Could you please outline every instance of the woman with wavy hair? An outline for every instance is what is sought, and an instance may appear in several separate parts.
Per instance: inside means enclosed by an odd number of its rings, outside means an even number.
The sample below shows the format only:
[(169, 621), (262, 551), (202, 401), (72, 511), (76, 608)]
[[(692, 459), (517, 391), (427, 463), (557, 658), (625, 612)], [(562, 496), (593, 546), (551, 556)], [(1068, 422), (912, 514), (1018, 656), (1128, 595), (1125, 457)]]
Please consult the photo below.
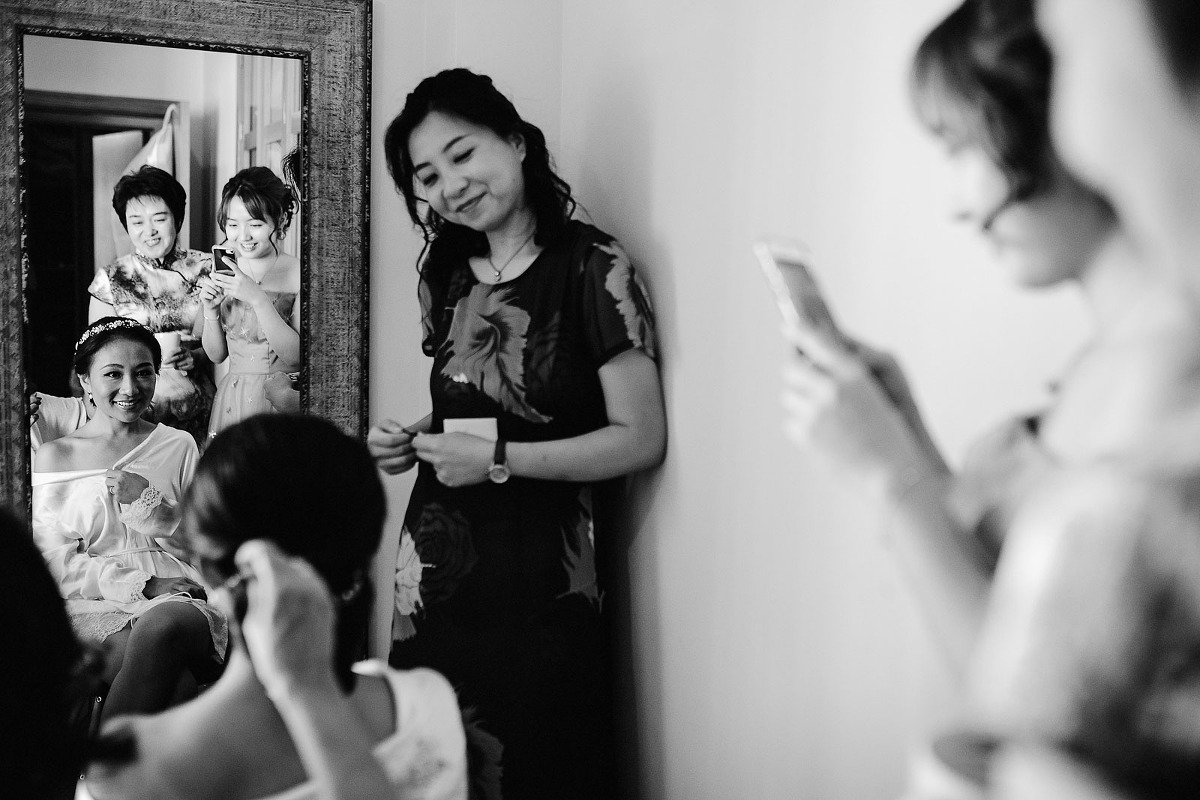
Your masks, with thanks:
[(612, 547), (612, 501), (623, 476), (659, 464), (665, 449), (665, 419), (649, 302), (624, 250), (610, 235), (570, 217), (576, 206), (568, 185), (555, 174), (542, 131), (525, 120), (486, 76), (452, 68), (420, 82), (386, 132), (385, 151), (391, 174), (427, 244), (419, 265), (424, 353), (432, 358), (432, 414), (406, 427), (387, 419), (372, 428), (368, 441), (381, 469), (394, 475), (420, 463), (402, 534), (397, 585), (398, 637), (391, 656), (394, 666), (430, 665), (447, 675), (504, 744), (504, 794), (513, 797), (611, 797), (613, 737), (605, 625), (600, 615), (597, 548)]

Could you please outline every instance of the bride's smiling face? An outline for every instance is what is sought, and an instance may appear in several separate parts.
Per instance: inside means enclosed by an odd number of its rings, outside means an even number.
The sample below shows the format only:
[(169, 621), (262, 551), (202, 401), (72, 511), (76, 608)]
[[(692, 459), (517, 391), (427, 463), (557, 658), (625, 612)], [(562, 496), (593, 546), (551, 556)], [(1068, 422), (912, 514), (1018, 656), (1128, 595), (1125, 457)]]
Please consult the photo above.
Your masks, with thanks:
[(124, 422), (135, 422), (149, 406), (154, 395), (157, 378), (156, 369), (151, 352), (147, 346), (131, 339), (117, 338), (102, 347), (94, 354), (86, 374), (80, 375), (81, 384), (91, 397), (99, 414)]

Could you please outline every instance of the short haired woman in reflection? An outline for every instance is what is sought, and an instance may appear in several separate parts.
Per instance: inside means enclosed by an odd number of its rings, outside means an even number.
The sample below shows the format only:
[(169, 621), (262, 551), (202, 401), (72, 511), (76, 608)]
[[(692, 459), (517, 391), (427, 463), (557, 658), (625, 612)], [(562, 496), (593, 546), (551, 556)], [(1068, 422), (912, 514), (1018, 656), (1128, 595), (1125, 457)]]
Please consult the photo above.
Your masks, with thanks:
[(267, 382), (273, 373), (297, 371), (300, 360), (300, 260), (279, 250), (293, 217), (296, 199), (291, 188), (266, 167), (251, 167), (238, 172), (223, 188), (218, 221), (236, 254), (236, 263), (225, 258), (202, 283), (204, 311), (202, 339), (205, 351), (215, 364), (229, 358), (229, 370), (219, 383), (207, 434), (211, 438), (224, 428), (250, 415), (274, 410), (267, 396)]
[(106, 316), (120, 316), (136, 320), (156, 333), (179, 333), (182, 346), (164, 355), (162, 378), (147, 418), (190, 432), (200, 445), (205, 439), (215, 387), (209, 365), (198, 340), (201, 318), (200, 281), (211, 271), (211, 254), (180, 248), (177, 237), (185, 219), (186, 191), (169, 173), (153, 166), (144, 166), (135, 172), (121, 177), (114, 187), (112, 205), (131, 241), (134, 252), (97, 271), (88, 290), (90, 294), (89, 323)]
[(596, 566), (612, 546), (612, 493), (624, 475), (659, 464), (665, 449), (665, 424), (649, 304), (624, 250), (609, 235), (570, 217), (575, 205), (568, 187), (553, 171), (542, 131), (525, 120), (486, 76), (455, 68), (421, 81), (385, 133), (385, 152), (391, 174), (427, 244), (420, 266), (420, 297), (424, 326), (423, 352), (434, 359), (431, 376), (432, 414), (406, 428), (387, 419), (373, 428), (368, 439), (381, 468), (394, 474), (421, 462), (401, 539), (397, 607), (416, 632), (393, 645), (393, 665), (431, 665), (448, 676), (504, 745), (504, 794), (513, 797), (594, 797), (611, 793), (613, 740), (606, 643)]
[[(219, 602), (235, 621), (228, 667), (218, 681), (196, 699), (161, 714), (115, 721), (101, 731), (104, 741), (131, 739), (136, 761), (93, 765), (87, 782), (96, 798), (280, 798), (379, 797), (378, 767), (388, 776), (388, 795), (416, 800), (466, 800), (467, 792), (466, 743), (457, 698), (445, 678), (428, 669), (399, 672), (376, 660), (359, 663), (373, 602), (370, 565), (381, 538), (386, 506), (378, 471), (364, 445), (318, 417), (264, 413), (243, 421), (215, 436), (205, 452), (184, 505), (184, 539)], [(293, 585), (289, 595), (275, 597), (271, 584), (277, 578)], [(311, 628), (309, 637), (296, 637), (296, 628)], [(263, 619), (273, 606), (278, 619)]]
[(76, 631), (86, 640), (105, 642), (120, 664), (105, 702), (104, 715), (165, 709), (188, 672), (200, 682), (213, 673), (223, 658), (227, 634), (224, 616), (207, 603), (197, 570), (162, 547), (158, 540), (173, 537), (178, 521), (178, 503), (192, 476), (198, 456), (195, 442), (186, 432), (141, 417), (154, 394), (161, 350), (153, 334), (138, 322), (122, 317), (105, 317), (87, 327), (76, 344), (74, 368), (95, 413), (81, 428), (38, 449), (32, 476), (34, 536), (61, 591)]

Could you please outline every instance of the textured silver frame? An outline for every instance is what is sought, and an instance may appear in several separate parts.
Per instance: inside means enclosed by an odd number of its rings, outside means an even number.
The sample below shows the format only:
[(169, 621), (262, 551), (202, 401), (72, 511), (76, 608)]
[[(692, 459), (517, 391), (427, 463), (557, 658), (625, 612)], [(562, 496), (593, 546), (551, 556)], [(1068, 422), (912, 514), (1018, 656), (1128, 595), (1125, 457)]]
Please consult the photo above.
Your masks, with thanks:
[(369, 208), (371, 0), (0, 0), (0, 493), (0, 501), (15, 509), (29, 509), (29, 434), (24, 356), (26, 328), (24, 289), (29, 271), (23, 238), (24, 162), (22, 134), (23, 94), (23, 39), (30, 34), (299, 58), (303, 61), (303, 141), (305, 149), (305, 228), (301, 231), (302, 297), (302, 401), (307, 411), (330, 419), (351, 435), (366, 436), (368, 393)]

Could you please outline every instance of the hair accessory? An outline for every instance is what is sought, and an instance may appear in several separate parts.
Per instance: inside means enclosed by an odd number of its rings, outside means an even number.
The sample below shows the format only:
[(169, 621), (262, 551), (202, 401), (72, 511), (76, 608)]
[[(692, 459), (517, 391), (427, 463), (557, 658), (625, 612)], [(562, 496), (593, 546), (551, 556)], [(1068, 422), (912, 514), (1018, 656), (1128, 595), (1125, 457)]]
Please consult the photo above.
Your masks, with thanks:
[(132, 319), (124, 317), (116, 317), (110, 321), (102, 324), (91, 326), (85, 330), (75, 345), (75, 352), (78, 353), (78, 349), (89, 339), (98, 334), (109, 331), (121, 329), (141, 329), (149, 332), (148, 328), (140, 323)]

